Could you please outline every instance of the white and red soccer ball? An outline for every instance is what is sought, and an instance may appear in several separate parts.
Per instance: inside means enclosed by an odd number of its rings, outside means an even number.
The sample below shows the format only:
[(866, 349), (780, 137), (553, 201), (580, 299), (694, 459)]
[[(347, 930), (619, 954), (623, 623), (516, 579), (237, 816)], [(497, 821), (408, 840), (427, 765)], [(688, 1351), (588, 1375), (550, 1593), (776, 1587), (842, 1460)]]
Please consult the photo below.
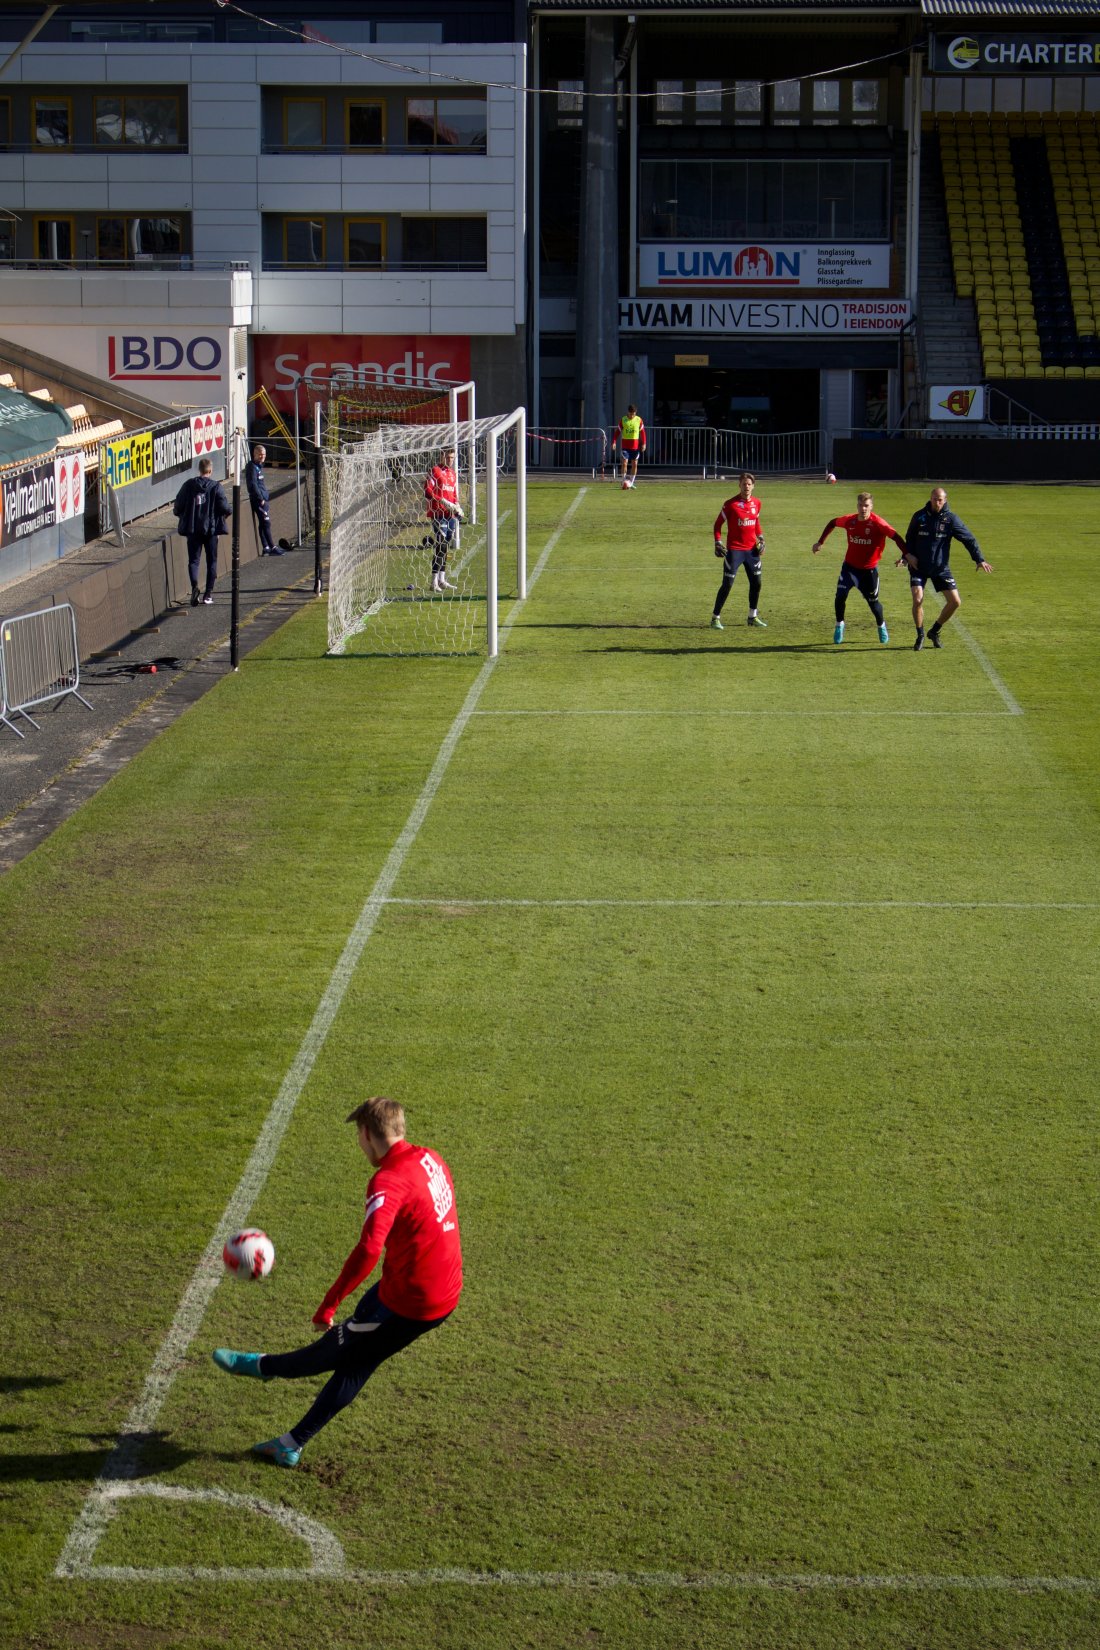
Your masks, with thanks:
[(224, 1245), (222, 1257), (227, 1270), (236, 1278), (243, 1281), (259, 1281), (268, 1276), (274, 1264), (275, 1254), (274, 1245), (266, 1233), (258, 1229), (245, 1229), (230, 1237)]
[(835, 484), (837, 480), (836, 476), (833, 472), (829, 471), (825, 477), (826, 484)]

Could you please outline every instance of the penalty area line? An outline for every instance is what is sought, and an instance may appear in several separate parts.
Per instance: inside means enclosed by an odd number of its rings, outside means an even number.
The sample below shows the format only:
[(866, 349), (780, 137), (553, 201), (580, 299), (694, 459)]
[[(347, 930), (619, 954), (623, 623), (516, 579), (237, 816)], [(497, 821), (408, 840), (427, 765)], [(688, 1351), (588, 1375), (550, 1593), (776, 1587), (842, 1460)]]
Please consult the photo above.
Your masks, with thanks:
[(732, 1572), (700, 1572), (586, 1570), (534, 1571), (508, 1570), (485, 1571), (443, 1567), (418, 1570), (377, 1570), (349, 1568), (333, 1571), (287, 1567), (226, 1567), (172, 1566), (145, 1568), (126, 1566), (92, 1566), (86, 1579), (110, 1582), (172, 1583), (206, 1581), (222, 1584), (279, 1582), (346, 1583), (383, 1590), (418, 1589), (446, 1587), (576, 1591), (813, 1592), (979, 1593), (1100, 1595), (1100, 1580), (1094, 1577), (1030, 1575), (1026, 1576)]
[(473, 714), (478, 717), (544, 717), (580, 718), (593, 717), (620, 718), (640, 717), (645, 718), (674, 717), (691, 718), (773, 718), (806, 719), (840, 718), (846, 721), (857, 718), (896, 718), (923, 719), (948, 718), (952, 721), (964, 719), (1005, 719), (1013, 713), (1007, 710), (973, 711), (922, 709), (881, 710), (877, 709), (744, 709), (724, 707), (690, 709), (678, 708), (646, 708), (628, 707), (615, 709), (560, 708), (480, 709)]
[[(361, 956), (446, 773), (456, 747), (491, 676), (496, 660), (486, 659), (442, 743), (417, 800), (353, 926), (294, 1059), (283, 1080), (240, 1179), (191, 1278), (138, 1397), (121, 1428), (119, 1437), (76, 1517), (56, 1566), (55, 1577), (63, 1579), (87, 1575), (94, 1552), (117, 1505), (117, 1485), (137, 1478), (143, 1445), (161, 1410), (221, 1278), (220, 1254), (227, 1237), (247, 1223), (247, 1216), (264, 1185), (289, 1122), (342, 1003)], [(587, 493), (582, 486), (547, 543), (528, 583), (529, 592)], [(517, 600), (500, 632), (501, 647), (513, 627), (519, 604)]]
[(996, 691), (1005, 703), (1008, 713), (1013, 716), (1021, 716), (1025, 714), (1023, 708), (1016, 700), (976, 640), (966, 628), (961, 620), (956, 619), (954, 627)]
[(950, 911), (984, 910), (1028, 913), (1043, 912), (1100, 912), (1100, 902), (1075, 901), (1045, 902), (974, 900), (873, 900), (730, 898), (612, 898), (608, 897), (544, 898), (501, 897), (497, 898), (416, 896), (388, 896), (383, 903), (393, 906), (465, 908), (574, 909), (648, 909), (661, 910), (738, 909)]

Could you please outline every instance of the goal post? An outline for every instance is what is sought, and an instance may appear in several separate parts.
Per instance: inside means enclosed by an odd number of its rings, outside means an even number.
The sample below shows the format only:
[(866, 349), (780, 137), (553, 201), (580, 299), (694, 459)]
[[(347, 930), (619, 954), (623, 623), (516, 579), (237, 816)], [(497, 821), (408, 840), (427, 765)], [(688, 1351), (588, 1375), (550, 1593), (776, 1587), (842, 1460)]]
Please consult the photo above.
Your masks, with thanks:
[[(514, 517), (517, 597), (526, 595), (526, 414), (522, 407), (507, 415), (426, 425), (385, 425), (324, 453), (332, 515), (328, 621), (328, 653), (361, 652), (394, 656), (486, 653), (497, 657), (501, 529)], [(449, 453), (457, 451), (456, 485), (448, 484)]]

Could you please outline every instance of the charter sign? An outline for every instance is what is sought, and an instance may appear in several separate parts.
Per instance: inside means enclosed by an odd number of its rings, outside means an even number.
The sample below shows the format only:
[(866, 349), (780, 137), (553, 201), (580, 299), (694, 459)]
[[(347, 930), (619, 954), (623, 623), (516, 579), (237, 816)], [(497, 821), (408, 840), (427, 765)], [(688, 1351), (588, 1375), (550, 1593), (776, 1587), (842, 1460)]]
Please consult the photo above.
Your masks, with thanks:
[(639, 285), (644, 288), (684, 291), (697, 290), (717, 291), (726, 288), (778, 291), (786, 289), (827, 290), (882, 290), (890, 285), (890, 247), (883, 244), (667, 243), (639, 246)]
[(619, 298), (619, 327), (624, 332), (706, 333), (732, 335), (862, 335), (895, 336), (911, 320), (911, 306), (907, 300), (854, 298), (816, 299), (770, 297), (743, 299), (659, 299)]

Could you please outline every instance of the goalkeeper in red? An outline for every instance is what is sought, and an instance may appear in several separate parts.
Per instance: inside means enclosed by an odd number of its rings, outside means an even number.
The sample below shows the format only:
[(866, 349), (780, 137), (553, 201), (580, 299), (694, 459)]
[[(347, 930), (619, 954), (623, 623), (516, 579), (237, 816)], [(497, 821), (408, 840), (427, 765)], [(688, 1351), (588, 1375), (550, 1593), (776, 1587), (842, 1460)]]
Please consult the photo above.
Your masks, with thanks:
[[(762, 582), (762, 557), (766, 542), (759, 526), (761, 502), (754, 497), (755, 477), (748, 471), (740, 473), (738, 494), (724, 502), (714, 524), (714, 554), (723, 560), (722, 582), (717, 593), (710, 622), (712, 629), (724, 630), (720, 615), (731, 590), (739, 568), (745, 568), (749, 589), (748, 595), (749, 605), (747, 622), (749, 627), (768, 628), (757, 612)], [(723, 527), (726, 533), (725, 545), (722, 540)]]
[[(360, 1147), (376, 1171), (368, 1184), (362, 1234), (311, 1321), (325, 1333), (311, 1345), (285, 1354), (242, 1353), (219, 1347), (212, 1355), (214, 1363), (229, 1373), (263, 1379), (296, 1379), (328, 1373), (330, 1377), (302, 1419), (284, 1434), (254, 1446), (252, 1452), (285, 1467), (296, 1467), (306, 1444), (356, 1396), (373, 1373), (387, 1359), (444, 1322), (457, 1305), (462, 1287), (462, 1258), (453, 1182), (447, 1164), (431, 1150), (406, 1142), (403, 1108), (390, 1098), (375, 1097), (360, 1104), (346, 1120), (356, 1123)], [(381, 1277), (368, 1289), (349, 1318), (333, 1327), (337, 1309), (368, 1277), (385, 1249)]]
[(862, 492), (857, 495), (857, 512), (827, 521), (818, 541), (811, 548), (816, 556), (835, 527), (844, 529), (847, 536), (847, 546), (835, 593), (835, 626), (833, 640), (836, 645), (843, 643), (845, 628), (844, 613), (849, 590), (858, 588), (868, 604), (877, 623), (879, 640), (883, 644), (888, 643), (889, 637), (879, 593), (878, 567), (887, 539), (892, 539), (904, 555), (906, 548), (905, 538), (886, 521), (872, 511), (873, 499), (871, 493)]
[(433, 466), (426, 478), (424, 489), (432, 532), (431, 592), (436, 593), (457, 588), (446, 576), (446, 566), (449, 549), (457, 542), (458, 524), (464, 513), (458, 499), (457, 450), (452, 448), (441, 453), (439, 462)]

